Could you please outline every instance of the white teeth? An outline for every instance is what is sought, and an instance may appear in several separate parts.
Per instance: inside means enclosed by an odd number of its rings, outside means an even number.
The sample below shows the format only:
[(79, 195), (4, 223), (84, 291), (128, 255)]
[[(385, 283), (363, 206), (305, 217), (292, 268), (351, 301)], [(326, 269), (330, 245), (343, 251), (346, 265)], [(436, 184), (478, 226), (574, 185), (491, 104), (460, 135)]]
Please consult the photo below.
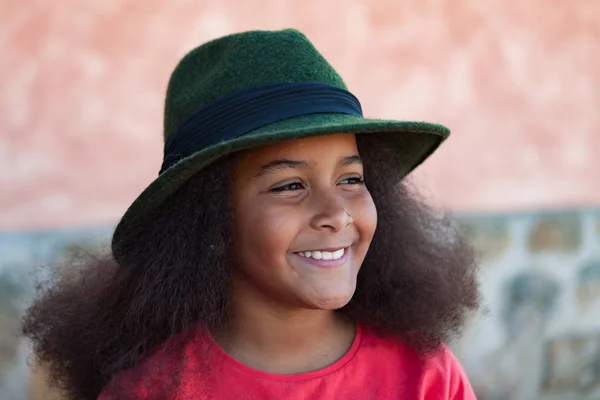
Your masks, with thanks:
[(333, 254), (333, 259), (337, 259), (341, 258), (344, 254), (345, 250), (343, 249), (342, 249), (335, 251)]
[(309, 251), (297, 253), (305, 257), (320, 260), (335, 260), (339, 259), (344, 255), (345, 249), (342, 248), (334, 252), (324, 251)]

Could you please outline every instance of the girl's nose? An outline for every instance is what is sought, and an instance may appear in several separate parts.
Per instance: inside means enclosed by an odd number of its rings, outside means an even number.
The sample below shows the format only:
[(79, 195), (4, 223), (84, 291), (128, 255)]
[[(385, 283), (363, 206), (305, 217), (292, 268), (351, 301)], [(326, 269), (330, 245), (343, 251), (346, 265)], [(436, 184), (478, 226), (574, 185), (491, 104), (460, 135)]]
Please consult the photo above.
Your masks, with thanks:
[(311, 221), (312, 228), (318, 230), (329, 230), (333, 232), (340, 232), (347, 226), (353, 222), (352, 216), (349, 214), (344, 206), (344, 202), (340, 199), (333, 195), (328, 196), (322, 196), (322, 198), (314, 202), (315, 206), (315, 214)]

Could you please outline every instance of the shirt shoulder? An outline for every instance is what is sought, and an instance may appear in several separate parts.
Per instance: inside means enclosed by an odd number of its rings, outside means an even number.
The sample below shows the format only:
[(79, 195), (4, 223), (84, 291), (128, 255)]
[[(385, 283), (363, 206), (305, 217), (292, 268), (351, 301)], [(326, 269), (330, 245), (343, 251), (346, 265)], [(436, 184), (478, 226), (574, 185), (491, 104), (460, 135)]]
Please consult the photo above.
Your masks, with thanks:
[(429, 393), (443, 394), (444, 396), (439, 398), (458, 400), (474, 400), (476, 397), (468, 378), (462, 366), (459, 361), (449, 348), (445, 345), (441, 345), (435, 353), (424, 362), (424, 371), (422, 383), (422, 389), (425, 396)]
[(364, 363), (372, 366), (383, 365), (379, 374), (398, 376), (402, 385), (416, 398), (421, 399), (468, 400), (475, 400), (476, 396), (465, 372), (459, 361), (447, 345), (443, 344), (434, 351), (426, 355), (420, 354), (411, 347), (398, 339), (375, 334), (369, 331), (365, 331), (361, 350)]
[(184, 382), (192, 375), (200, 373), (197, 361), (198, 351), (201, 347), (196, 340), (189, 340), (195, 335), (182, 333), (173, 337), (153, 350), (134, 367), (117, 373), (103, 388), (97, 400), (120, 400), (129, 399), (134, 400), (168, 398), (179, 398)]

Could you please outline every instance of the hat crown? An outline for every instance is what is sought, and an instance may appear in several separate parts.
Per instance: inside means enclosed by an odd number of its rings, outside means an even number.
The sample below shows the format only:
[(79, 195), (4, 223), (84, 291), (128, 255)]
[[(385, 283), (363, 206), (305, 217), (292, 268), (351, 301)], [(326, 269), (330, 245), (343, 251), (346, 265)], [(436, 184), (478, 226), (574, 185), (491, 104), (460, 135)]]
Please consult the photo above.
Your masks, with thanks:
[(346, 90), (346, 85), (338, 74), (312, 44), (305, 35), (296, 30), (289, 29), (278, 31), (251, 31), (227, 36), (211, 41), (196, 48), (183, 57), (174, 70), (169, 81), (165, 105), (164, 126), (164, 135), (165, 139), (194, 113), (215, 100), (241, 90), (273, 83), (316, 82), (326, 83)]

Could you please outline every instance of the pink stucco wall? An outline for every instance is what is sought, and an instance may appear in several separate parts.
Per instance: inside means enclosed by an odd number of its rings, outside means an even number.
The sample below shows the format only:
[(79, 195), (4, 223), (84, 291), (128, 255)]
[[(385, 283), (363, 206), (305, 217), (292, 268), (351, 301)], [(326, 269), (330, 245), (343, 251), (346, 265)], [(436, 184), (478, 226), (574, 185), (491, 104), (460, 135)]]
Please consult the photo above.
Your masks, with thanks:
[(454, 135), (415, 175), (434, 202), (457, 210), (482, 211), (600, 204), (600, 2), (585, 0), (559, 1), (537, 0), (376, 1), (256, 0), (165, 1), (69, 0), (4, 0), (0, 14), (0, 228), (73, 226), (114, 222), (157, 172), (161, 157), (162, 102), (168, 76), (180, 56), (193, 47), (214, 37), (241, 30), (295, 27), (305, 31), (338, 70), (361, 100), (367, 116), (406, 119), (424, 119), (448, 124)]

